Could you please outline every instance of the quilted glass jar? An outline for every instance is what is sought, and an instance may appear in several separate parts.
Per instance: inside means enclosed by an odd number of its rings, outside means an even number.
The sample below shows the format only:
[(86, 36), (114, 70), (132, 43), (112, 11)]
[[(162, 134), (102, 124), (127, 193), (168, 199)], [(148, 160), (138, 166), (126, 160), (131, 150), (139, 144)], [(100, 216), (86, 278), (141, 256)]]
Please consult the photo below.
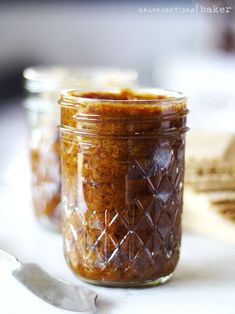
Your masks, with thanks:
[(41, 225), (47, 229), (59, 231), (61, 227), (61, 191), (60, 168), (59, 141), (58, 131), (57, 127), (59, 123), (59, 112), (58, 103), (59, 94), (61, 89), (70, 87), (77, 88), (87, 86), (110, 86), (120, 87), (133, 86), (137, 78), (137, 73), (133, 70), (123, 69), (93, 67), (89, 68), (41, 67), (28, 68), (24, 71), (25, 87), (28, 93), (25, 102), (25, 106), (27, 109), (27, 114), (29, 130), (29, 147), (31, 163), (32, 177), (32, 197), (34, 210), (37, 218)]
[(183, 199), (184, 159), (187, 106), (185, 97), (179, 93), (153, 89), (134, 89), (136, 90), (94, 91), (82, 91), (71, 90), (62, 92), (60, 100), (61, 112), (60, 141), (61, 149), (63, 221), (64, 253), (69, 266), (82, 279), (91, 283), (109, 286), (140, 286), (162, 284), (170, 278), (177, 264), (180, 252), (182, 203)]

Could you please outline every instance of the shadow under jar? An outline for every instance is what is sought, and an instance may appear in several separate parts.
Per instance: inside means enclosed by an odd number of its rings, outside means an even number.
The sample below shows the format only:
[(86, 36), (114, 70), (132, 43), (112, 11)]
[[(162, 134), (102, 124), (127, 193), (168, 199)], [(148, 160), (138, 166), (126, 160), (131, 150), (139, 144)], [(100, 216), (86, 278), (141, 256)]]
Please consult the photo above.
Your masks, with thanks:
[(60, 90), (68, 87), (79, 88), (87, 86), (129, 87), (135, 84), (137, 77), (137, 73), (133, 70), (113, 68), (85, 67), (76, 68), (62, 67), (42, 67), (38, 67), (28, 68), (24, 71), (25, 87), (28, 93), (25, 102), (25, 106), (27, 110), (27, 116), (29, 131), (29, 146), (31, 163), (32, 181), (32, 197), (34, 209), (37, 219), (43, 227), (56, 231), (61, 231), (61, 192), (59, 138), (58, 134), (59, 114), (59, 108), (57, 102), (60, 94)]
[(72, 90), (63, 92), (60, 99), (61, 113), (60, 139), (61, 145), (63, 220), (64, 253), (69, 266), (83, 280), (97, 285), (128, 287), (154, 285), (166, 282), (171, 276), (179, 260), (181, 237), (181, 221), (183, 194), (184, 160), (187, 106), (185, 97), (178, 93), (155, 89), (136, 89), (134, 90), (96, 91), (80, 91)]

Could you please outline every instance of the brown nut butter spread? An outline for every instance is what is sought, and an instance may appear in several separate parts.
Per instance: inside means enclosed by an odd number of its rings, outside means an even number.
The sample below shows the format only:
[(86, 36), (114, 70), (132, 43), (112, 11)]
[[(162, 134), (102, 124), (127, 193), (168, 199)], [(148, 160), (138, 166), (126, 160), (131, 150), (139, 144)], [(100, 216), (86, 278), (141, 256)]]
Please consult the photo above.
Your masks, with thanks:
[(48, 141), (47, 143), (46, 139), (40, 146), (39, 144), (37, 148), (32, 148), (30, 152), (32, 173), (32, 196), (35, 212), (38, 218), (44, 218), (46, 217), (52, 221), (59, 228), (60, 224), (60, 206), (61, 194), (60, 171), (59, 156), (60, 146), (57, 138), (54, 142)]
[(113, 285), (139, 285), (169, 276), (174, 270), (179, 259), (181, 236), (181, 222), (183, 187), (186, 120), (187, 111), (185, 97), (176, 98), (166, 95), (130, 90), (123, 90), (116, 92), (84, 92), (72, 91), (62, 94), (60, 101), (61, 109), (61, 126), (60, 130), (62, 167), (62, 194), (64, 206), (63, 228), (65, 257), (72, 270), (82, 278), (93, 283)]

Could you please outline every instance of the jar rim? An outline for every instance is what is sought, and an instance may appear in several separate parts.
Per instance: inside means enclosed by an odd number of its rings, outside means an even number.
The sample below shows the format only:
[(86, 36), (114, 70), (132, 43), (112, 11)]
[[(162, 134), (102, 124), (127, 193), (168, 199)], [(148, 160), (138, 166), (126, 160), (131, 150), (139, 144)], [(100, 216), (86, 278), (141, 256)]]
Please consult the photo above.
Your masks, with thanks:
[(107, 99), (104, 98), (84, 97), (80, 95), (85, 92), (87, 93), (100, 92), (114, 93), (118, 94), (124, 89), (120, 88), (101, 88), (92, 90), (88, 88), (84, 89), (66, 89), (61, 91), (60, 95), (59, 104), (62, 105), (64, 104), (74, 106), (79, 105), (79, 103), (103, 103), (126, 104), (138, 104), (143, 105), (143, 104), (147, 105), (154, 104), (163, 105), (167, 105), (170, 103), (186, 102), (187, 98), (184, 94), (178, 91), (163, 89), (155, 87), (135, 87), (133, 88), (129, 89), (137, 94), (147, 94), (159, 96), (165, 96), (168, 98), (151, 99), (153, 98), (147, 99)]

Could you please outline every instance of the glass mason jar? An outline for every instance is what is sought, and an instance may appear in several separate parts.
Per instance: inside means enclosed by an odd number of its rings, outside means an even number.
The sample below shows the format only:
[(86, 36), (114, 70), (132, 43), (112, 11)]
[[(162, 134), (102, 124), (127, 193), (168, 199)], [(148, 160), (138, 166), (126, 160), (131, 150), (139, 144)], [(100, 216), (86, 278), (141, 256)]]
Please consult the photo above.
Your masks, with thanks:
[(185, 97), (179, 93), (155, 89), (134, 89), (136, 90), (90, 91), (82, 91), (71, 90), (63, 92), (59, 101), (61, 108), (61, 121), (60, 132), (62, 183), (64, 251), (67, 262), (73, 271), (82, 279), (88, 282), (100, 285), (125, 287), (154, 285), (166, 282), (171, 276), (179, 260), (181, 237), (181, 219), (183, 195), (184, 159), (187, 106)]
[(133, 86), (137, 78), (137, 73), (133, 70), (125, 70), (110, 68), (73, 68), (51, 67), (35, 67), (33, 68), (28, 68), (24, 71), (25, 85), (27, 96), (25, 103), (27, 110), (27, 117), (29, 128), (29, 147), (31, 160), (32, 178), (32, 196), (35, 213), (41, 225), (53, 230), (59, 231), (61, 226), (61, 195), (60, 165), (59, 146), (59, 139), (57, 126), (59, 125), (59, 110), (57, 102), (59, 97), (60, 90), (66, 88), (80, 88), (86, 86), (103, 86), (128, 87)]

